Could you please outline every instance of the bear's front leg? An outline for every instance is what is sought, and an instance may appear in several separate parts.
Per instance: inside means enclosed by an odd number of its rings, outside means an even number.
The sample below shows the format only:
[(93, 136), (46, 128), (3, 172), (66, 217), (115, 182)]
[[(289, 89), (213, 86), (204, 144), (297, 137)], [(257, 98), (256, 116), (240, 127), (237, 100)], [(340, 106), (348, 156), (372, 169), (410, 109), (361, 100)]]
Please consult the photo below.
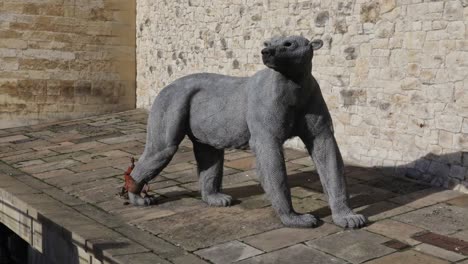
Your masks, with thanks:
[[(274, 136), (270, 136), (272, 139), (251, 139), (250, 145), (256, 155), (257, 173), (259, 175), (261, 183), (276, 212), (284, 225), (291, 227), (312, 227), (316, 226), (318, 222), (317, 218), (310, 214), (299, 214), (294, 211), (292, 205), (290, 190), (288, 185), (282, 145), (274, 140)], [(262, 134), (262, 138), (268, 137), (267, 134)]]
[(330, 208), (331, 208), (333, 221), (338, 225), (345, 228), (359, 228), (364, 226), (367, 221), (363, 215), (354, 213), (348, 205), (348, 196), (346, 184), (346, 180), (344, 176), (344, 167), (342, 158), (332, 131), (331, 127), (327, 126), (318, 135), (313, 136), (309, 133), (305, 133), (301, 137), (314, 161), (316, 167), (323, 187), (324, 192), (328, 197)]

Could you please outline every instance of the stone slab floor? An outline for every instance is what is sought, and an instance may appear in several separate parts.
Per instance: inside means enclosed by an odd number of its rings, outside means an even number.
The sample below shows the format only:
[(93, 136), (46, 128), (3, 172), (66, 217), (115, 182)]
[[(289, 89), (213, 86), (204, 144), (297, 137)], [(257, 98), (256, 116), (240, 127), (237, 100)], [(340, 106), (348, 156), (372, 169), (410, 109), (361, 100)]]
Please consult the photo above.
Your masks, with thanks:
[[(145, 142), (147, 114), (141, 110), (124, 112), (84, 119), (0, 130), (0, 155), (2, 174), (14, 175), (32, 190), (38, 190), (49, 199), (53, 199), (74, 210), (86, 218), (106, 226), (113, 236), (95, 229), (93, 239), (125, 240), (137, 245), (137, 250), (116, 250), (110, 252), (122, 263), (356, 263), (468, 263), (468, 195), (432, 187), (398, 178), (384, 177), (379, 169), (347, 166), (346, 171), (352, 206), (372, 220), (368, 226), (360, 230), (344, 230), (334, 225), (313, 164), (304, 152), (286, 149), (285, 154), (294, 206), (298, 212), (311, 212), (320, 216), (324, 223), (313, 229), (295, 229), (282, 227), (264, 196), (255, 173), (254, 157), (250, 151), (227, 151), (225, 157), (224, 191), (236, 198), (235, 204), (227, 208), (208, 207), (200, 200), (195, 163), (190, 142), (185, 140), (169, 166), (151, 184), (151, 193), (157, 196), (160, 204), (146, 208), (138, 208), (127, 205), (116, 194), (123, 183), (123, 173), (129, 164), (129, 158), (141, 155)], [(75, 228), (73, 232), (86, 232), (89, 228)]]

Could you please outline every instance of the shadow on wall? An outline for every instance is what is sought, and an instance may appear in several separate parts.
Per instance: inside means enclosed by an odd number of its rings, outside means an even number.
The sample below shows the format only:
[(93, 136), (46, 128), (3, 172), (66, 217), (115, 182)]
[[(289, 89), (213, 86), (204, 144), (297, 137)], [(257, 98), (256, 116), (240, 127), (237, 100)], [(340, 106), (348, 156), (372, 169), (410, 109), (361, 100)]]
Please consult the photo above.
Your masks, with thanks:
[(466, 188), (468, 188), (467, 184), (468, 176), (468, 152), (456, 152), (442, 155), (438, 155), (430, 153), (419, 159), (402, 166), (399, 166), (395, 168), (391, 167), (384, 167), (380, 168), (385, 174), (408, 177), (408, 178), (427, 183), (433, 186), (442, 187), (453, 189), (459, 184), (463, 187), (463, 180)]

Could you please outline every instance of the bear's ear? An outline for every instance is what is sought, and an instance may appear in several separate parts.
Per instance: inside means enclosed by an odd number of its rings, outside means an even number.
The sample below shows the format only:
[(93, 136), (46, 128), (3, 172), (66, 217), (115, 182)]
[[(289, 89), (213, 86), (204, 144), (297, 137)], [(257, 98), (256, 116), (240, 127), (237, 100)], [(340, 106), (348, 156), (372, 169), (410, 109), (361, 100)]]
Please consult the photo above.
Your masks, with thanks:
[(309, 45), (311, 46), (313, 50), (317, 50), (321, 48), (323, 45), (323, 41), (319, 39), (318, 39), (311, 41)]

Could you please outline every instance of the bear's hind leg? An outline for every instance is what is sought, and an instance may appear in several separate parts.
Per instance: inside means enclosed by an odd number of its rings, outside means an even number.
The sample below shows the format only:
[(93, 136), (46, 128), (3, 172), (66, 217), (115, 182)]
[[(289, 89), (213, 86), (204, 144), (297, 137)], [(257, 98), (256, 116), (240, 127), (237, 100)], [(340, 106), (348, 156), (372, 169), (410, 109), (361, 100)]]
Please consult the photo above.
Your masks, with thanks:
[(222, 180), (223, 174), (224, 150), (217, 149), (208, 145), (197, 142), (194, 142), (194, 149), (195, 157), (197, 162), (201, 193), (203, 201), (204, 201), (211, 206), (230, 206), (232, 201), (232, 197), (228, 195), (221, 193)]
[(147, 183), (157, 176), (169, 163), (175, 154), (181, 141), (182, 141), (186, 133), (185, 125), (186, 121), (186, 115), (184, 110), (180, 107), (173, 109), (166, 109), (155, 103), (148, 119), (147, 137), (144, 151), (137, 163), (131, 174), (137, 186), (129, 192), (139, 194), (144, 184)]

